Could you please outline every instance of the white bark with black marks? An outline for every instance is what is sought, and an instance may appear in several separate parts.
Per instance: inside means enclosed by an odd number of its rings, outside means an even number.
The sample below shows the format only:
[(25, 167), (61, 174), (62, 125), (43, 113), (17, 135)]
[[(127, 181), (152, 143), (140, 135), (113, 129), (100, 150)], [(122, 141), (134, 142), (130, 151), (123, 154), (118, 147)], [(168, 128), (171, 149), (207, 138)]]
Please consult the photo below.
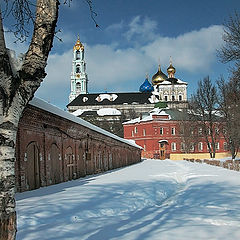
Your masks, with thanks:
[(15, 239), (16, 233), (16, 218), (14, 194), (15, 194), (15, 152), (16, 136), (18, 127), (18, 123), (24, 109), (27, 104), (32, 97), (46, 75), (45, 71), (48, 55), (51, 49), (58, 15), (58, 0), (37, 0), (36, 15), (33, 34), (31, 43), (23, 61), (18, 62), (14, 57), (11, 51), (7, 51), (5, 43), (1, 15), (0, 18), (0, 240)]

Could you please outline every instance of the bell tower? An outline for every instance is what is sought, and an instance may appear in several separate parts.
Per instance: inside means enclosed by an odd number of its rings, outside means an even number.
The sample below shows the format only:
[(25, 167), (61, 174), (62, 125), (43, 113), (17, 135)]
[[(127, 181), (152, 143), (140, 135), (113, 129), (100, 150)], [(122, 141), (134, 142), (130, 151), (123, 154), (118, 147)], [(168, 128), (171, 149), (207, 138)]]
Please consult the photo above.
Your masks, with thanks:
[(86, 72), (86, 64), (84, 58), (84, 47), (82, 43), (80, 41), (79, 36), (77, 40), (77, 41), (73, 48), (73, 58), (72, 63), (71, 82), (71, 92), (69, 96), (69, 102), (73, 101), (79, 94), (86, 94), (88, 93), (87, 86), (88, 82), (88, 78)]

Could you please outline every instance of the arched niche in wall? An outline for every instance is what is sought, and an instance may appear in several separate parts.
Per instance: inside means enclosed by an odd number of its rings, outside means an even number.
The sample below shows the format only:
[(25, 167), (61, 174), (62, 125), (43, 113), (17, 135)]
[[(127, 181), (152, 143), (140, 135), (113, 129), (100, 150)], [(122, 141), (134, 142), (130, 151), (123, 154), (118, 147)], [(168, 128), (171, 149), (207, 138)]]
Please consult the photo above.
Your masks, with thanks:
[(52, 184), (60, 183), (62, 180), (62, 159), (59, 148), (57, 145), (58, 144), (53, 143), (50, 148), (49, 152), (50, 168), (50, 179), (51, 177)]
[(39, 147), (38, 147), (36, 142), (34, 141), (35, 142), (31, 142), (27, 145), (25, 155), (24, 160), (26, 163), (26, 169), (25, 167), (26, 173), (26, 177), (28, 188), (28, 190), (31, 190), (39, 188), (41, 186), (40, 171), (40, 160)]
[(67, 177), (68, 180), (71, 180), (75, 178), (75, 170), (74, 172), (75, 167), (75, 163), (74, 159), (73, 150), (71, 146), (70, 146), (66, 149), (65, 156), (65, 162)]

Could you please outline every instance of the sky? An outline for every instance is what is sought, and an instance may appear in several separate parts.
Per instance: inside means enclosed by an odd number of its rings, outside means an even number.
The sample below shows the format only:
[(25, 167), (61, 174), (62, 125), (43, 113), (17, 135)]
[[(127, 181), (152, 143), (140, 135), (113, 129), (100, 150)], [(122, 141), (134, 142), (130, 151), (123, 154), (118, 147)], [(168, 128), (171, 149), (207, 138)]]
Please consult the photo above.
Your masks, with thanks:
[(146, 160), (141, 163), (95, 175), (46, 187), (31, 191), (16, 194), (18, 230), (16, 240), (30, 240), (34, 239), (49, 240), (102, 240), (157, 240), (161, 239), (168, 240), (190, 240), (194, 239), (201, 240), (211, 239), (226, 240), (239, 240), (240, 230), (239, 226), (240, 222), (240, 195), (239, 172), (204, 164), (166, 160), (162, 161)]
[[(213, 82), (223, 76), (228, 77), (230, 64), (221, 64), (216, 55), (216, 50), (222, 46), (223, 23), (236, 11), (240, 11), (240, 0), (203, 0), (199, 1), (185, 0), (173, 0), (169, 1), (153, 0), (110, 0), (93, 0), (93, 8), (97, 15), (95, 19), (100, 27), (96, 28), (90, 15), (89, 8), (85, 0), (73, 0), (70, 7), (65, 5), (60, 5), (59, 20), (57, 26), (58, 33), (48, 60), (48, 64), (46, 70), (47, 76), (35, 95), (65, 110), (70, 92), (70, 81), (73, 47), (76, 42), (78, 34), (85, 48), (86, 71), (89, 79), (88, 88), (89, 93), (114, 92), (139, 92), (139, 86), (144, 82), (147, 73), (150, 79), (157, 72), (159, 62), (164, 73), (169, 65), (171, 55), (173, 65), (176, 69), (176, 77), (188, 83), (188, 97), (196, 90), (198, 81), (209, 75)], [(8, 32), (6, 38), (8, 48), (15, 49), (17, 53), (26, 51), (28, 42), (14, 44), (14, 37)], [(10, 20), (6, 19), (3, 24), (5, 29), (10, 29)], [(62, 38), (62, 42), (57, 39)]]

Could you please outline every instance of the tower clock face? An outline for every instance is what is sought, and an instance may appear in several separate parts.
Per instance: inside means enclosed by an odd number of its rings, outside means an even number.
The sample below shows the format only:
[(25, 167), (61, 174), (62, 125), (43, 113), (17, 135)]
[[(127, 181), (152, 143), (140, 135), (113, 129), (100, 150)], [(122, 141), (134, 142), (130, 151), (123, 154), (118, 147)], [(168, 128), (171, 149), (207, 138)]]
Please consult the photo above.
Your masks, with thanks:
[(80, 78), (80, 74), (76, 74), (76, 77), (79, 78)]

